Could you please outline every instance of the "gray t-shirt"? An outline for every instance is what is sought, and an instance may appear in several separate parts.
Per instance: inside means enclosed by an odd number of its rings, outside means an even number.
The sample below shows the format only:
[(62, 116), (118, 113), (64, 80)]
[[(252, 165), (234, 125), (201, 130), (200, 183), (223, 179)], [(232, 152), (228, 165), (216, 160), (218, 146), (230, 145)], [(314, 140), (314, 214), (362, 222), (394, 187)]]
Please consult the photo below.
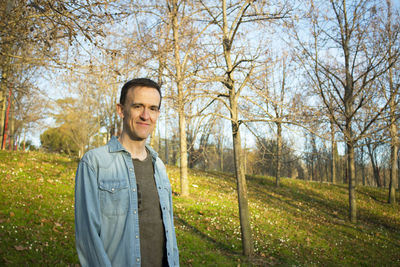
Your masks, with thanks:
[(159, 198), (154, 178), (154, 170), (151, 156), (147, 151), (147, 156), (145, 160), (141, 161), (137, 159), (133, 159), (133, 163), (135, 171), (137, 185), (138, 201), (139, 219), (140, 241), (141, 254), (142, 262), (141, 266), (147, 266), (151, 267), (160, 266), (168, 266), (166, 255), (166, 247), (165, 232), (162, 218), (162, 214), (159, 202)]

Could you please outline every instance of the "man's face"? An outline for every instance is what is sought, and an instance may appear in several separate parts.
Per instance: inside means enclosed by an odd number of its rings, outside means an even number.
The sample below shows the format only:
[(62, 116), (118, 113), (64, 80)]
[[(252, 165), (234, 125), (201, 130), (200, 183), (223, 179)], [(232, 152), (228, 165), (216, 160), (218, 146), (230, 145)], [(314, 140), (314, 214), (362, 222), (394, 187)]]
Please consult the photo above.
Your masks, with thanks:
[(131, 140), (141, 141), (146, 139), (150, 135), (154, 128), (159, 115), (160, 95), (157, 89), (149, 87), (136, 87), (128, 90), (124, 105), (118, 104), (117, 109), (119, 115), (123, 120), (123, 132), (127, 133)]

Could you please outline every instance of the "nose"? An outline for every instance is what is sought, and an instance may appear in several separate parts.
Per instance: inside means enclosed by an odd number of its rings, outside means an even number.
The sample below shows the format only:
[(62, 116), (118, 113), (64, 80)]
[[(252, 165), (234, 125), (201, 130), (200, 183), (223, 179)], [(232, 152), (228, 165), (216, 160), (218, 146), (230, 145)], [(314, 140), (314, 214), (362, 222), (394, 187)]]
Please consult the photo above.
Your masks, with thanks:
[(149, 109), (145, 107), (143, 107), (143, 109), (140, 115), (140, 118), (143, 120), (148, 120), (150, 118)]

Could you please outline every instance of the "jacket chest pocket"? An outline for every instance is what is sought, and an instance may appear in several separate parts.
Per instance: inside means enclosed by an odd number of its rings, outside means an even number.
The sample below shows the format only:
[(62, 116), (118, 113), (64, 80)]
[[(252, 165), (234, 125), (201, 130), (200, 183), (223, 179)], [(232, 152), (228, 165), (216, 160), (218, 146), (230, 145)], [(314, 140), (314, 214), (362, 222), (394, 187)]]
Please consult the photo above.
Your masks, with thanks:
[(116, 216), (125, 214), (128, 212), (129, 204), (129, 190), (128, 181), (124, 180), (120, 180), (114, 179), (116, 180), (100, 180), (99, 183), (100, 203), (103, 214), (109, 216)]
[(169, 212), (170, 211), (170, 207), (172, 203), (170, 203), (171, 189), (171, 187), (169, 183), (163, 183), (160, 187), (160, 196), (159, 194), (161, 206)]

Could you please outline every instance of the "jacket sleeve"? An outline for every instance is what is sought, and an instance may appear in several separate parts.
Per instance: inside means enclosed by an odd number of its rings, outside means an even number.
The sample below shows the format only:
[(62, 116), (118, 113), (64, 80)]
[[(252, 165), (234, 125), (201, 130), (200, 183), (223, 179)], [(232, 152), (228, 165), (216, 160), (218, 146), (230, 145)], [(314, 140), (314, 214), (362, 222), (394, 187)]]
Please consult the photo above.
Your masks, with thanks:
[(75, 226), (76, 248), (80, 262), (83, 267), (90, 266), (102, 266), (111, 267), (111, 263), (106, 253), (101, 239), (99, 234), (101, 230), (101, 218), (97, 180), (95, 172), (91, 166), (86, 162), (84, 157), (79, 164), (76, 174), (75, 189)]
[(174, 258), (174, 262), (176, 267), (179, 267), (179, 252), (177, 244), (175, 229), (174, 222), (173, 211), (172, 198), (172, 194), (170, 194), (169, 199), (170, 197), (170, 202), (169, 200), (170, 206), (170, 215), (172, 228), (173, 234), (173, 242)]

